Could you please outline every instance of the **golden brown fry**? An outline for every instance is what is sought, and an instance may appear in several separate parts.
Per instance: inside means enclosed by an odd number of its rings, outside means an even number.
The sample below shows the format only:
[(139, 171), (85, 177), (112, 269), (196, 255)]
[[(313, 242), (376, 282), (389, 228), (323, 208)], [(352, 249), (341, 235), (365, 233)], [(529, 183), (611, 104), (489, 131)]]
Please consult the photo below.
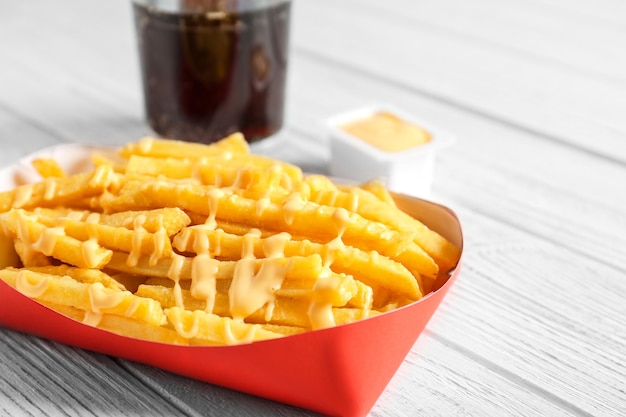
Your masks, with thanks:
[[(269, 324), (281, 326), (295, 327), (310, 330), (311, 326), (308, 310), (308, 303), (300, 300), (277, 296), (271, 311), (266, 307), (261, 308), (245, 318), (246, 323)], [(137, 295), (158, 300), (165, 309), (177, 306), (175, 299), (174, 288), (160, 285), (142, 285), (138, 288)], [(378, 314), (367, 309), (357, 308), (340, 308), (334, 307), (332, 311), (336, 324), (344, 324), (359, 318), (367, 317)], [(185, 310), (206, 310), (206, 301), (192, 297), (189, 290), (181, 289), (181, 296)], [(221, 316), (231, 317), (228, 302), (228, 295), (224, 293), (218, 293), (214, 307), (213, 312)]]
[(65, 177), (68, 176), (63, 169), (54, 158), (36, 158), (32, 160), (32, 165), (42, 178)]
[(73, 307), (45, 301), (38, 301), (42, 304), (55, 311), (80, 322), (127, 337), (155, 342), (185, 346), (189, 344), (188, 340), (177, 334), (174, 330), (160, 325), (156, 325), (125, 317), (111, 314), (97, 314)]
[(127, 158), (133, 155), (138, 155), (165, 158), (169, 157), (176, 158), (189, 158), (194, 159), (219, 155), (231, 155), (235, 153), (249, 153), (249, 147), (241, 133), (235, 133), (223, 139), (209, 145), (149, 137), (145, 137), (136, 142), (130, 143), (126, 145), (119, 150), (119, 155)]
[(151, 233), (156, 233), (164, 228), (167, 235), (171, 236), (179, 232), (181, 229), (190, 224), (190, 218), (185, 212), (175, 206), (171, 208), (163, 208), (151, 210), (119, 212), (111, 214), (102, 214), (100, 217), (100, 224), (116, 227), (125, 227), (133, 231), (136, 222), (136, 218), (143, 215), (144, 219), (141, 225), (147, 231)]
[(195, 252), (193, 247), (198, 234), (205, 235), (209, 242), (209, 250), (211, 255), (220, 259), (231, 260), (240, 258), (245, 245), (249, 245), (255, 257), (259, 258), (283, 255), (287, 257), (319, 254), (334, 272), (353, 275), (360, 281), (368, 285), (385, 287), (410, 299), (416, 300), (421, 297), (420, 289), (418, 285), (422, 277), (416, 280), (412, 273), (400, 263), (392, 260), (373, 251), (367, 252), (354, 247), (343, 245), (338, 245), (334, 248), (330, 248), (326, 245), (306, 240), (294, 240), (288, 233), (284, 232), (265, 237), (252, 234), (244, 236), (227, 233), (220, 229), (215, 230), (205, 225), (199, 225), (186, 228), (174, 238), (173, 245), (179, 252)]
[(369, 221), (358, 214), (345, 209), (305, 202), (297, 196), (286, 200), (283, 205), (268, 201), (259, 204), (259, 201), (239, 196), (226, 190), (190, 184), (182, 185), (161, 180), (157, 180), (141, 184), (127, 183), (118, 196), (104, 208), (111, 211), (125, 210), (133, 206), (145, 209), (180, 206), (183, 210), (213, 217), (218, 220), (244, 224), (264, 229), (278, 231), (286, 231), (292, 234), (309, 236), (318, 241), (327, 242), (340, 236), (344, 243), (368, 251), (374, 250), (390, 258), (404, 263), (407, 268), (415, 273), (429, 277), (437, 276), (439, 268), (433, 259), (419, 246), (412, 241), (413, 235), (394, 230), (379, 222)]
[(376, 181), (358, 186), (337, 185), (326, 176), (303, 176), (300, 168), (274, 159), (251, 154), (242, 134), (235, 134), (209, 145), (146, 137), (117, 150), (92, 154), (93, 171), (67, 176), (52, 158), (33, 161), (43, 181), (0, 193), (0, 277), (25, 295), (81, 322), (135, 338), (173, 344), (218, 345), (254, 342), (349, 323), (406, 305), (439, 286), (458, 260), (460, 250), (416, 219), (401, 211), (404, 202)]
[(30, 215), (22, 209), (14, 209), (9, 212), (0, 215), (0, 219), (15, 238), (23, 241), (23, 259), (26, 264), (31, 263), (32, 257), (39, 253), (57, 259), (68, 264), (83, 268), (93, 268), (100, 269), (109, 262), (112, 252), (100, 246), (96, 241), (91, 239), (82, 241), (66, 235), (64, 229), (59, 227), (47, 227), (39, 221), (36, 215)]
[(278, 187), (284, 188), (286, 193), (294, 183), (302, 180), (302, 172), (298, 167), (266, 157), (249, 154), (237, 154), (222, 156), (207, 157), (196, 159), (158, 158), (132, 155), (128, 161), (125, 173), (130, 176), (147, 176), (156, 177), (161, 176), (172, 179), (194, 179), (205, 185), (212, 185), (220, 187), (228, 187), (257, 192), (271, 190)]
[(35, 267), (29, 267), (29, 271), (51, 275), (68, 276), (74, 279), (78, 282), (90, 284), (98, 282), (104, 285), (104, 287), (119, 291), (123, 291), (126, 290), (125, 286), (107, 274), (97, 269), (78, 268), (63, 264), (61, 265), (51, 265)]
[[(264, 263), (273, 262), (278, 262), (281, 266), (286, 268), (284, 276), (285, 280), (293, 279), (315, 281), (323, 271), (321, 258), (317, 255), (311, 255), (313, 256), (272, 259), (258, 259), (254, 260), (255, 270), (257, 272)], [(109, 263), (105, 266), (112, 270), (143, 275), (153, 277), (167, 278), (171, 274), (172, 260), (168, 259), (161, 259), (154, 265), (150, 265), (149, 260), (145, 258), (141, 258), (136, 265), (131, 266), (127, 265), (128, 253), (114, 252)], [(238, 261), (216, 261), (216, 271), (215, 278), (219, 280), (224, 279), (232, 279)], [(177, 274), (180, 280), (193, 280), (193, 258), (185, 257), (178, 257), (181, 261), (179, 269)]]
[[(385, 202), (373, 194), (360, 187), (348, 186), (337, 188), (325, 177), (316, 177), (316, 182), (311, 181), (311, 200), (319, 203), (352, 210), (369, 220), (382, 223), (397, 231), (413, 234), (413, 241), (435, 260), (441, 271), (446, 272), (455, 266), (458, 261), (460, 250), (450, 242), (434, 231), (426, 227), (423, 223), (400, 210), (396, 207)], [(432, 275), (422, 274), (431, 277)]]
[(0, 278), (18, 291), (33, 299), (70, 306), (95, 313), (106, 313), (124, 316), (156, 325), (162, 325), (165, 321), (160, 304), (155, 300), (139, 297), (127, 291), (122, 291), (104, 287), (101, 282), (89, 283), (81, 283), (66, 275), (62, 276), (36, 272), (26, 269), (7, 268), (0, 271)]
[(76, 200), (101, 194), (116, 178), (110, 166), (104, 164), (93, 171), (60, 178), (47, 178), (40, 182), (33, 184), (21, 185), (10, 191), (0, 192), (0, 213), (5, 212), (13, 208), (23, 208), (28, 209), (38, 207), (52, 207), (71, 203)]
[[(99, 224), (99, 215), (95, 215), (92, 222), (89, 217), (83, 221), (74, 220), (68, 217), (54, 218), (38, 216), (37, 220), (49, 228), (62, 228), (67, 236), (83, 241), (88, 241), (92, 239), (104, 248), (116, 251), (124, 251), (129, 253), (129, 258), (127, 262), (131, 264), (144, 255), (150, 255), (151, 263), (155, 263), (159, 258), (170, 258), (173, 254), (170, 240), (164, 228), (162, 228), (154, 233), (150, 233), (144, 229), (136, 227), (132, 230), (122, 227), (115, 227)], [(136, 216), (135, 221), (136, 226), (142, 227), (145, 217)]]
[(261, 325), (255, 324), (251, 324), (229, 318), (207, 313), (199, 310), (192, 311), (184, 310), (178, 307), (173, 307), (165, 310), (168, 319), (178, 334), (185, 338), (202, 340), (212, 344), (225, 345), (230, 345), (278, 338), (284, 335), (264, 329)]
[[(395, 207), (396, 205), (395, 201), (389, 191), (385, 186), (382, 181), (377, 180), (373, 180), (357, 185), (364, 190), (369, 192), (375, 196), (380, 200), (385, 203), (389, 204)], [(338, 188), (345, 191), (345, 189), (351, 186), (345, 186), (339, 185)]]
[(15, 251), (18, 255), (18, 262), (8, 266), (19, 267), (17, 266), (30, 267), (35, 267), (48, 266), (52, 264), (51, 258), (47, 256), (42, 253), (33, 250), (30, 245), (27, 246), (24, 241), (18, 238), (14, 238), (14, 247)]
[(14, 267), (19, 266), (20, 262), (20, 257), (16, 249), (14, 240), (7, 229), (6, 235), (4, 232), (3, 227), (0, 227), (0, 269), (7, 267), (14, 266)]

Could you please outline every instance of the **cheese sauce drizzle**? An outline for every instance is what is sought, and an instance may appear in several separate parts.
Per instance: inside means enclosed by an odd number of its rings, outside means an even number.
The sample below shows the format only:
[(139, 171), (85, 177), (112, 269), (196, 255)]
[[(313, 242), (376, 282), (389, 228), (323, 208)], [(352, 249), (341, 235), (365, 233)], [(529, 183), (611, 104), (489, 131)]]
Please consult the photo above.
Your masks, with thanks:
[(335, 288), (338, 284), (336, 280), (330, 277), (331, 272), (330, 267), (334, 261), (336, 251), (342, 249), (345, 245), (342, 239), (344, 233), (351, 221), (350, 212), (343, 208), (337, 208), (334, 213), (333, 218), (335, 220), (337, 228), (337, 236), (325, 245), (322, 253), (324, 270), (323, 274), (319, 277), (314, 286), (308, 313), (312, 328), (317, 329), (332, 327), (336, 325), (332, 309), (332, 294)]
[(242, 342), (247, 343), (254, 341), (254, 340), (258, 326), (254, 325), (247, 326), (244, 333), (240, 335), (236, 335), (233, 329), (233, 325), (237, 323), (230, 321), (222, 321), (223, 325), (223, 330), (224, 342), (228, 345), (232, 345), (237, 344)]
[(65, 230), (61, 227), (54, 227), (52, 228), (45, 228), (40, 235), (38, 240), (32, 244), (32, 248), (37, 251), (42, 253), (47, 256), (52, 256), (57, 242), (57, 237), (65, 235)]
[(142, 253), (142, 244), (144, 236), (148, 234), (147, 230), (143, 226), (147, 218), (145, 215), (141, 214), (134, 219), (133, 226), (132, 243), (131, 250), (127, 258), (126, 264), (130, 267), (133, 267), (137, 265)]
[(193, 249), (196, 254), (192, 261), (192, 270), (191, 274), (192, 280), (190, 288), (191, 295), (195, 298), (204, 300), (206, 301), (205, 310), (208, 313), (212, 313), (214, 306), (216, 294), (216, 277), (218, 270), (219, 262), (211, 257), (209, 252), (210, 248), (208, 235), (200, 230), (196, 229), (194, 235)]
[(25, 214), (23, 211), (19, 210), (16, 212), (17, 216), (17, 237), (23, 242), (24, 246), (24, 257), (26, 262), (30, 262), (38, 251), (33, 248), (33, 244), (32, 237), (30, 231), (29, 224), (34, 221), (37, 221), (37, 217)]
[(26, 270), (20, 270), (16, 277), (16, 289), (21, 293), (31, 298), (37, 298), (42, 296), (46, 292), (49, 287), (50, 281), (50, 277), (43, 275), (38, 275)]
[[(256, 273), (256, 260), (254, 254), (254, 242), (261, 237), (261, 232), (257, 229), (252, 229), (243, 237), (241, 259), (237, 261), (229, 290), (229, 304), (231, 315), (235, 320), (242, 320), (266, 305), (266, 318), (273, 314), (275, 293), (282, 285), (287, 270), (289, 266), (277, 256), (274, 248), (269, 249), (275, 256), (264, 261)], [(283, 240), (279, 238), (274, 241), (279, 243)]]
[(171, 261), (170, 266), (167, 273), (167, 277), (173, 281), (174, 281), (174, 295), (176, 306), (180, 308), (184, 309), (184, 304), (182, 294), (182, 290), (180, 284), (180, 276), (184, 262), (185, 258), (183, 255), (174, 254)]
[(105, 288), (101, 282), (96, 282), (88, 286), (88, 294), (92, 313), (102, 313), (101, 309), (109, 309), (117, 306), (122, 302), (124, 297), (129, 292), (125, 291), (106, 292)]
[(163, 224), (163, 215), (159, 214), (157, 217), (157, 225), (158, 223), (157, 231), (153, 235), (153, 252), (150, 257), (149, 262), (149, 266), (155, 266), (159, 260), (165, 257), (165, 252), (169, 239), (165, 228)]
[(81, 253), (83, 261), (88, 268), (96, 268), (100, 264), (110, 251), (108, 250), (101, 253), (103, 254), (98, 254), (98, 249), (101, 248), (97, 241), (93, 240), (88, 240), (81, 243)]
[(286, 199), (283, 205), (284, 216), (284, 220), (287, 225), (292, 225), (296, 212), (303, 210), (306, 204), (303, 194), (299, 192), (294, 192), (288, 197)]
[(102, 319), (103, 315), (104, 314), (89, 311), (85, 311), (82, 322), (83, 324), (88, 325), (93, 327), (97, 327), (100, 323)]
[(209, 227), (214, 228), (218, 225), (216, 219), (219, 203), (219, 201), (225, 194), (223, 190), (218, 188), (212, 188), (208, 193), (208, 197), (209, 215), (204, 223)]
[(181, 336), (185, 338), (189, 339), (193, 338), (198, 335), (199, 329), (199, 316), (195, 312), (192, 316), (191, 326), (186, 328), (183, 318), (181, 315), (181, 310), (177, 309), (173, 309), (171, 320), (177, 333)]

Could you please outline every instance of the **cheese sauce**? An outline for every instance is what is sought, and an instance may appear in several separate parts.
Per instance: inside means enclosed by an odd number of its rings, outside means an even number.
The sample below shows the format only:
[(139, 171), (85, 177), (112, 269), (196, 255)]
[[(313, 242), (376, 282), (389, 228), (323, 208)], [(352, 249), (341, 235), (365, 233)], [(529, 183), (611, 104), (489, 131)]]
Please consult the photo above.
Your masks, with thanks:
[(131, 251), (128, 256), (126, 262), (127, 266), (132, 267), (136, 266), (141, 256), (143, 238), (148, 234), (147, 230), (143, 226), (147, 218), (142, 214), (137, 216), (134, 220), (133, 225), (132, 242)]
[(173, 255), (167, 275), (168, 278), (174, 281), (174, 295), (176, 306), (184, 309), (184, 306), (182, 294), (182, 290), (180, 284), (180, 276), (184, 262), (185, 258), (183, 255), (174, 254)]
[(20, 270), (16, 277), (16, 289), (21, 293), (31, 298), (37, 298), (42, 296), (46, 292), (49, 287), (50, 281), (50, 277), (43, 275), (38, 275), (26, 270)]
[(271, 319), (274, 308), (275, 294), (282, 285), (288, 267), (282, 259), (284, 255), (283, 236), (270, 241), (266, 250), (270, 252), (273, 256), (264, 260), (257, 273), (254, 252), (254, 242), (261, 237), (261, 232), (257, 229), (253, 229), (243, 237), (241, 259), (237, 261), (229, 291), (229, 304), (231, 315), (235, 320), (241, 320), (265, 306), (267, 320)]
[(294, 192), (286, 199), (284, 205), (283, 203), (284, 220), (287, 225), (291, 225), (293, 222), (296, 213), (304, 208), (306, 204), (306, 202), (302, 194), (298, 192)]
[(378, 149), (389, 153), (401, 152), (430, 142), (431, 138), (430, 134), (422, 128), (414, 124), (408, 122), (388, 112), (379, 112), (369, 117), (344, 124), (339, 128), (342, 130)]
[(106, 292), (105, 288), (101, 282), (92, 283), (88, 288), (88, 292), (91, 309), (92, 312), (100, 314), (102, 309), (108, 309), (116, 307), (121, 303), (128, 292), (124, 291)]
[(97, 327), (100, 323), (102, 319), (103, 315), (103, 314), (99, 313), (95, 313), (90, 311), (85, 311), (82, 323), (93, 327)]
[(38, 240), (32, 244), (32, 248), (37, 251), (42, 253), (47, 256), (52, 256), (55, 248), (58, 237), (65, 235), (65, 230), (61, 227), (56, 227), (52, 228), (48, 228), (44, 229), (40, 235)]

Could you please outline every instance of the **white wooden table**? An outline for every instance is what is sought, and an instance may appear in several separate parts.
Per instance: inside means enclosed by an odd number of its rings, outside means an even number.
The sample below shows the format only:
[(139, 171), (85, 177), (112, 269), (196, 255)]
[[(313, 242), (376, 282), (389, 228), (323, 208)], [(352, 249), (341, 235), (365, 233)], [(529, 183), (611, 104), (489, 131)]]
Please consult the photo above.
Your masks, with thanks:
[[(374, 102), (392, 103), (456, 134), (456, 144), (438, 157), (431, 199), (452, 207), (462, 220), (466, 241), (464, 269), (442, 305), (370, 413), (374, 416), (454, 415), (491, 416), (609, 416), (626, 415), (626, 43), (626, 3), (620, 0), (477, 0), (469, 2), (458, 0), (296, 0), (293, 9), (287, 123), (280, 135), (282, 146), (264, 150), (313, 172), (326, 172), (330, 155), (328, 139), (320, 125), (327, 116)], [(121, 144), (146, 134), (131, 8), (129, 1), (62, 0), (0, 1), (0, 166), (6, 165), (39, 148), (65, 142)], [(76, 349), (8, 330), (0, 330), (0, 414), (13, 416), (170, 415), (306, 416), (314, 413), (166, 373), (158, 369)]]

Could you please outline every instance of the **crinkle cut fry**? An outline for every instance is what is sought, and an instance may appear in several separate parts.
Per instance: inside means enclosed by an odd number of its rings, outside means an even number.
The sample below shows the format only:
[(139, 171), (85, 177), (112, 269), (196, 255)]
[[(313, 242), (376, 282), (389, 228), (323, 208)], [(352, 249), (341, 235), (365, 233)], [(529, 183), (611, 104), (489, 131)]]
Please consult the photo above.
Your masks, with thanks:
[[(190, 184), (182, 185), (161, 180), (154, 180), (139, 187), (126, 185), (122, 189), (119, 196), (108, 202), (104, 209), (110, 212), (126, 210), (134, 205), (144, 209), (178, 206), (184, 210), (209, 216), (214, 215), (216, 219), (245, 224), (268, 230), (285, 231), (294, 234), (331, 240), (337, 236), (341, 228), (337, 219), (339, 209), (328, 206), (321, 206), (310, 202), (277, 204), (269, 201), (260, 208), (257, 200), (248, 199), (221, 189)], [(378, 222), (369, 221), (358, 214), (345, 211), (348, 218), (342, 240), (347, 244), (367, 251), (374, 250), (394, 260), (401, 258), (407, 269), (428, 277), (436, 277), (439, 269), (434, 260), (420, 247), (411, 240), (412, 236), (406, 236)], [(211, 206), (215, 206), (215, 212), (211, 213)]]
[[(275, 299), (271, 317), (266, 318), (267, 308), (261, 308), (246, 318), (246, 322), (258, 324), (273, 324), (283, 326), (299, 327), (307, 330), (311, 329), (308, 314), (309, 305), (298, 300), (279, 296)], [(165, 309), (176, 306), (175, 297), (173, 288), (160, 285), (150, 285), (144, 284), (139, 287), (137, 295), (157, 299)], [(368, 309), (356, 308), (347, 308), (333, 307), (332, 311), (337, 325), (349, 323), (360, 319), (378, 314)], [(191, 297), (190, 290), (181, 290), (185, 310), (205, 310), (207, 302)], [(228, 305), (228, 295), (222, 292), (217, 294), (213, 312), (221, 316), (230, 316)]]
[[(152, 266), (147, 258), (140, 258), (137, 264), (133, 266), (128, 266), (126, 261), (129, 253), (117, 252), (113, 252), (110, 262), (105, 267), (109, 269), (122, 272), (128, 272), (146, 276), (166, 278), (168, 277), (172, 261), (169, 259), (161, 259)], [(271, 259), (272, 263), (278, 261), (286, 267), (285, 278), (287, 280), (292, 279), (316, 281), (323, 272), (323, 267), (320, 255), (312, 255), (304, 257), (300, 256), (287, 258)], [(216, 275), (216, 279), (232, 279), (237, 261), (219, 261)], [(193, 258), (182, 257), (181, 267), (178, 274), (180, 280), (192, 280), (192, 268)], [(254, 261), (258, 267), (268, 260), (266, 259), (256, 259)]]
[(195, 179), (206, 185), (214, 185), (222, 187), (248, 188), (249, 184), (268, 183), (290, 187), (295, 182), (302, 181), (302, 170), (296, 166), (270, 158), (252, 154), (236, 154), (231, 157), (215, 156), (196, 159), (160, 158), (135, 155), (130, 156), (125, 171), (127, 175), (136, 175), (156, 177), (163, 176), (172, 179)]
[(27, 184), (19, 186), (10, 191), (0, 192), (0, 213), (8, 211), (12, 208), (23, 208), (28, 209), (38, 207), (53, 207), (72, 203), (73, 201), (102, 194), (118, 178), (110, 166), (104, 165), (90, 172), (64, 177), (51, 177), (33, 184)]
[(437, 262), (442, 272), (446, 272), (455, 267), (460, 255), (460, 249), (418, 220), (399, 209), (394, 205), (385, 202), (370, 192), (358, 186), (335, 185), (326, 176), (309, 176), (305, 180), (310, 187), (310, 200), (319, 204), (345, 208), (354, 211), (369, 220), (382, 223), (397, 231), (410, 232), (413, 236), (413, 241)]
[(43, 178), (49, 178), (54, 177), (58, 178), (67, 176), (67, 174), (59, 164), (57, 160), (52, 158), (34, 158), (31, 163), (39, 175)]
[(147, 231), (138, 231), (130, 230), (124, 227), (115, 227), (97, 223), (91, 223), (88, 221), (81, 221), (68, 218), (54, 218), (46, 217), (39, 215), (38, 221), (48, 227), (62, 227), (66, 235), (82, 241), (86, 241), (92, 238), (96, 240), (99, 245), (107, 249), (118, 251), (132, 252), (136, 250), (142, 255), (153, 255), (157, 257), (170, 258), (173, 253), (170, 240), (165, 229), (157, 230), (154, 234)]
[(100, 212), (83, 208), (82, 204), (75, 203), (70, 206), (49, 208), (45, 207), (37, 207), (31, 211), (42, 218), (55, 219), (59, 221), (65, 218), (83, 222), (87, 220), (91, 215), (98, 214), (98, 224), (114, 227), (124, 227), (130, 230), (134, 230), (135, 219), (140, 216), (144, 216), (144, 221), (140, 224), (145, 230), (151, 233), (155, 233), (164, 228), (168, 236), (172, 236), (191, 223), (189, 216), (182, 210), (176, 207), (147, 210), (135, 210), (118, 212), (110, 214), (100, 213)]
[(165, 310), (169, 321), (180, 336), (189, 339), (195, 339), (199, 342), (204, 341), (210, 344), (225, 345), (230, 345), (278, 338), (284, 336), (282, 334), (267, 330), (258, 324), (251, 324), (235, 320), (228, 317), (223, 317), (198, 310), (192, 311), (182, 309), (178, 307), (172, 307)]
[(92, 240), (82, 241), (66, 235), (63, 229), (55, 227), (50, 228), (39, 222), (37, 216), (33, 216), (21, 209), (14, 209), (0, 216), (0, 220), (9, 231), (15, 239), (19, 239), (23, 243), (24, 255), (27, 261), (30, 255), (40, 253), (71, 265), (79, 267), (100, 269), (109, 262), (112, 252), (100, 246), (97, 242)]
[(161, 306), (156, 300), (139, 297), (127, 291), (114, 290), (106, 287), (100, 282), (92, 283), (81, 283), (66, 275), (55, 275), (36, 272), (26, 269), (6, 268), (0, 271), (0, 278), (18, 291), (31, 298), (38, 300), (71, 306), (87, 311), (98, 313), (108, 313), (132, 318), (156, 325), (164, 324), (165, 320)]
[(318, 254), (324, 259), (327, 255), (331, 259), (330, 268), (335, 272), (349, 274), (368, 285), (385, 287), (404, 296), (409, 299), (418, 300), (422, 295), (418, 286), (422, 284), (416, 280), (413, 274), (400, 263), (378, 254), (377, 252), (367, 252), (351, 246), (341, 246), (332, 249), (323, 244), (306, 240), (294, 240), (288, 233), (281, 233), (267, 237), (249, 236), (245, 237), (210, 228), (205, 225), (199, 225), (186, 228), (174, 238), (173, 245), (180, 252), (194, 252), (193, 246), (196, 238), (195, 234), (203, 234), (208, 237), (211, 255), (223, 259), (238, 259), (245, 241), (251, 246), (256, 258), (273, 257), (272, 247), (279, 247), (285, 256), (302, 256)]
[(244, 137), (241, 133), (234, 133), (209, 145), (196, 143), (186, 142), (169, 139), (163, 139), (151, 137), (145, 137), (137, 141), (128, 144), (119, 149), (118, 154), (123, 157), (129, 157), (132, 155), (138, 155), (156, 157), (190, 158), (193, 159), (210, 156), (238, 153), (246, 154), (250, 153), (249, 147)]
[(126, 290), (126, 288), (120, 283), (104, 272), (98, 269), (94, 269), (73, 267), (65, 264), (53, 265), (34, 267), (29, 267), (28, 269), (34, 272), (60, 276), (69, 276), (78, 282), (89, 284), (98, 282), (103, 284), (104, 287), (120, 291)]
[[(370, 287), (360, 282), (355, 280), (352, 276), (343, 274), (332, 274), (328, 277), (334, 277), (338, 294), (331, 301), (337, 306), (341, 307), (345, 306), (364, 310), (372, 308), (372, 296)], [(309, 278), (307, 279), (289, 278), (284, 280), (279, 288), (275, 290), (274, 295), (276, 297), (286, 298), (303, 301), (310, 300), (318, 281)], [(150, 286), (159, 286), (172, 289), (175, 285), (174, 281), (165, 277), (157, 277), (153, 276), (146, 279), (141, 283)], [(216, 280), (216, 293), (228, 294), (232, 279), (230, 278), (220, 278)], [(184, 290), (189, 290), (191, 286), (191, 279), (179, 280), (179, 287)]]
[(127, 337), (155, 342), (185, 346), (189, 344), (188, 341), (179, 335), (173, 330), (162, 325), (156, 325), (126, 317), (110, 314), (104, 314), (94, 315), (84, 310), (75, 307), (39, 300), (40, 303), (57, 312), (75, 320), (101, 329)]

